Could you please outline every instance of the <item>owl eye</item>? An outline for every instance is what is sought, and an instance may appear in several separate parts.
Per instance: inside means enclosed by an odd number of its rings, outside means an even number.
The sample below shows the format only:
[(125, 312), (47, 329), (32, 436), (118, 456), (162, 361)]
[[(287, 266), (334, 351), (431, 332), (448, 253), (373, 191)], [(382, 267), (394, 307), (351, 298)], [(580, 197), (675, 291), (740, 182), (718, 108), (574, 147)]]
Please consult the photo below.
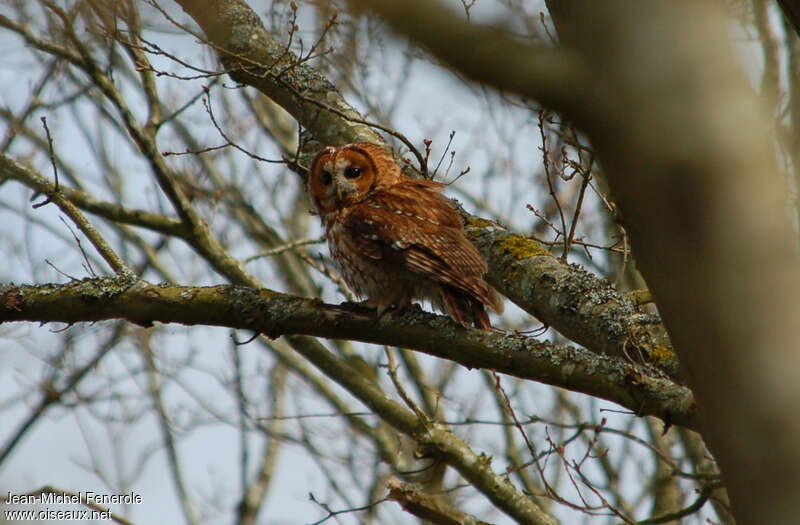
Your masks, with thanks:
[(346, 178), (351, 179), (356, 178), (360, 175), (362, 170), (359, 168), (353, 167), (350, 167), (346, 168), (344, 173)]
[(326, 186), (330, 185), (332, 181), (332, 174), (328, 171), (323, 171), (321, 179), (322, 185)]

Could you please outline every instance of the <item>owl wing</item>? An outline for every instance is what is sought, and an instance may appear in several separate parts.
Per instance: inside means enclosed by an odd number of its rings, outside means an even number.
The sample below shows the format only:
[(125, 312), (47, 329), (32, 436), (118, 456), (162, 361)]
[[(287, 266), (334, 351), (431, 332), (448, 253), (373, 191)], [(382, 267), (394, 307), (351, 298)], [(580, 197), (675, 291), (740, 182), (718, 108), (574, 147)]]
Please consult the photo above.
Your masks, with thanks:
[(487, 265), (476, 248), (466, 238), (460, 219), (449, 201), (440, 193), (443, 186), (438, 182), (409, 180), (394, 185), (388, 189), (376, 191), (360, 202), (350, 207), (345, 226), (351, 233), (356, 248), (364, 255), (373, 259), (402, 265), (410, 271), (465, 292), (477, 299), (490, 304), (495, 303), (483, 278), (487, 270)]

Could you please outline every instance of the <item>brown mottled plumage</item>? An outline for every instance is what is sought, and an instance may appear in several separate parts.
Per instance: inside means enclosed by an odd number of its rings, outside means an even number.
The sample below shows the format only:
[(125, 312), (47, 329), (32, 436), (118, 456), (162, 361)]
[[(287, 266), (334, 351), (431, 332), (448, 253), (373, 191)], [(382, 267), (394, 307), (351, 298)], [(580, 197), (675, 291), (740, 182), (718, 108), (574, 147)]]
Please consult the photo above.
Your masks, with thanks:
[(324, 224), (331, 253), (349, 287), (382, 314), (390, 305), (407, 306), (415, 299), (428, 299), (462, 325), (491, 329), (486, 306), (500, 313), (503, 309), (502, 297), (483, 280), (488, 267), (477, 250), (467, 239), (460, 219), (449, 200), (442, 195), (443, 184), (432, 181), (411, 179), (403, 174), (389, 152), (375, 144), (357, 143), (322, 150), (312, 162), (309, 185), (312, 201)]

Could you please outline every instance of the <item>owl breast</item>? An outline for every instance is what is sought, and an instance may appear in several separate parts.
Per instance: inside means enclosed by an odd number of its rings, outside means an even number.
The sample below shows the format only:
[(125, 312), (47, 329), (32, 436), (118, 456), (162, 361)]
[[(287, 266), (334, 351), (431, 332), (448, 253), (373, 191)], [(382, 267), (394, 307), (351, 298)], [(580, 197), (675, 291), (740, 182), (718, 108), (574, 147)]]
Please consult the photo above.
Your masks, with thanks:
[[(391, 303), (401, 306), (407, 306), (414, 300), (430, 300), (436, 307), (441, 307), (436, 286), (431, 280), (407, 270), (401, 265), (391, 264), (391, 257), (382, 257), (378, 259), (366, 255), (357, 244), (352, 232), (346, 227), (346, 219), (349, 209), (343, 209), (331, 213), (325, 217), (326, 235), (331, 256), (347, 286), (361, 299), (368, 299), (371, 304), (377, 306), (387, 306)], [(395, 247), (388, 246), (386, 250), (400, 251), (400, 244)]]

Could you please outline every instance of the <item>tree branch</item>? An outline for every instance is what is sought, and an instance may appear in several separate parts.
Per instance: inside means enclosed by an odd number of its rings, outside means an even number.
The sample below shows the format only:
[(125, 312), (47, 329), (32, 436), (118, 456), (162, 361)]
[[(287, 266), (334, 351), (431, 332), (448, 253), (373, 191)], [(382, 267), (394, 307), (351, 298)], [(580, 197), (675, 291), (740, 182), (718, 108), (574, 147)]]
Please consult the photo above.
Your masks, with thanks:
[(639, 415), (655, 415), (670, 424), (696, 428), (695, 409), (692, 393), (652, 367), (636, 365), (623, 359), (602, 356), (574, 347), (538, 342), (526, 336), (461, 328), (445, 317), (418, 311), (395, 313), (376, 319), (374, 312), (356, 305), (327, 305), (318, 300), (290, 296), (264, 289), (260, 290), (236, 286), (186, 287), (151, 284), (143, 280), (124, 290), (113, 279), (87, 279), (67, 284), (0, 287), (0, 322), (23, 321), (75, 323), (111, 319), (125, 319), (145, 325), (155, 322), (224, 326), (261, 332), (271, 337), (290, 335), (292, 344), (303, 344), (300, 334), (405, 347), (457, 362), (469, 368), (488, 368), (514, 376), (559, 386), (612, 401)]
[(465, 523), (471, 523), (477, 525), (489, 525), (489, 524), (454, 507), (435, 495), (427, 494), (418, 486), (403, 482), (393, 477), (386, 483), (389, 490), (387, 498), (398, 502), (405, 511), (423, 520), (439, 525), (457, 525)]
[(790, 22), (795, 31), (800, 35), (800, 2), (797, 0), (777, 0), (785, 16)]
[(616, 291), (608, 281), (600, 279), (576, 265), (570, 265), (553, 255), (535, 241), (510, 231), (495, 222), (473, 217), (468, 219), (465, 226), (470, 239), (490, 263), (488, 280), (509, 299), (547, 325), (555, 327), (562, 335), (596, 353), (630, 359), (654, 365), (674, 378), (678, 376), (678, 359), (672, 348), (665, 328), (657, 314), (646, 312), (627, 297)]
[(404, 2), (364, 0), (350, 0), (349, 4), (357, 8), (376, 12), (395, 29), (430, 50), (446, 64), (476, 81), (521, 94), (535, 94), (537, 99), (547, 106), (572, 112), (585, 111), (593, 85), (589, 70), (579, 55), (564, 47), (549, 47), (524, 44), (507, 32), (497, 28), (471, 23), (439, 2), (424, 0), (409, 0)]
[[(188, 229), (179, 219), (139, 209), (131, 209), (118, 204), (99, 200), (85, 191), (61, 185), (59, 189), (67, 199), (80, 209), (114, 222), (141, 227), (167, 235), (186, 239), (189, 235)], [(0, 180), (11, 179), (19, 181), (37, 192), (48, 194), (54, 191), (54, 184), (42, 175), (31, 168), (23, 165), (4, 155), (0, 155)]]

